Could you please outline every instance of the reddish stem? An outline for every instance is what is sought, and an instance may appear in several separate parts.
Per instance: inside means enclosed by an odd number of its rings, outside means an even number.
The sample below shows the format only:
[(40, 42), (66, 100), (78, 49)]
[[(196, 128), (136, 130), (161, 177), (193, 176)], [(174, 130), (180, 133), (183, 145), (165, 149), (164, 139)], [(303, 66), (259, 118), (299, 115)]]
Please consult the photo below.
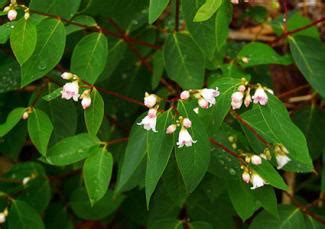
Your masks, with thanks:
[(224, 151), (240, 160), (241, 162), (242, 160), (242, 158), (236, 153), (229, 149), (225, 146), (222, 144), (218, 142), (214, 139), (213, 138), (209, 138), (209, 141), (213, 144), (224, 150)]

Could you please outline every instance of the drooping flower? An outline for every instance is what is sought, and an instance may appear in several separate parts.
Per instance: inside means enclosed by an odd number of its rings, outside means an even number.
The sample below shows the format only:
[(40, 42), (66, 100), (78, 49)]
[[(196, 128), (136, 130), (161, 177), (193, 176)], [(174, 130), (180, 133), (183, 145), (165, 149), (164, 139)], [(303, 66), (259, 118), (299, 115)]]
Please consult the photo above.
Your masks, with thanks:
[(258, 165), (262, 164), (262, 160), (260, 156), (256, 155), (253, 155), (251, 158), (251, 160), (252, 164), (257, 165)]
[(286, 155), (284, 154), (277, 154), (276, 156), (277, 166), (278, 164), (277, 169), (281, 169), (290, 161), (292, 160)]
[(13, 9), (11, 9), (10, 11), (9, 9), (7, 16), (10, 21), (12, 21), (16, 19), (17, 15), (17, 11)]
[(80, 97), (82, 99), (81, 104), (83, 108), (83, 109), (87, 109), (91, 104), (92, 101), (90, 95), (90, 90), (85, 90)]
[(183, 100), (187, 100), (190, 96), (190, 92), (188, 91), (183, 91), (182, 93), (181, 91), (180, 98)]
[(149, 108), (151, 108), (155, 106), (157, 102), (157, 96), (155, 94), (151, 94), (145, 93), (144, 101), (144, 105)]
[(207, 109), (209, 106), (208, 100), (207, 102), (204, 98), (200, 98), (198, 101), (199, 106), (204, 109)]
[(175, 124), (172, 124), (168, 126), (166, 130), (166, 134), (170, 134), (174, 133), (177, 127)]
[(255, 93), (252, 97), (253, 101), (255, 104), (260, 103), (260, 105), (266, 105), (268, 101), (268, 97), (263, 88), (262, 87), (258, 87), (255, 92)]
[(253, 187), (250, 188), (253, 189), (254, 189), (264, 186), (265, 182), (266, 183), (263, 178), (258, 175), (257, 173), (253, 173), (251, 176), (251, 180), (250, 180), (253, 186)]
[(157, 132), (156, 129), (157, 112), (156, 109), (149, 109), (148, 114), (148, 115), (144, 117), (140, 123), (137, 123), (137, 125), (143, 125), (144, 129), (148, 130), (152, 130), (153, 132)]
[(208, 102), (209, 107), (210, 107), (216, 103), (216, 99), (215, 98), (220, 95), (220, 91), (219, 93), (217, 86), (216, 89), (211, 89), (205, 88), (201, 90), (200, 89), (200, 93), (204, 99)]
[(236, 92), (234, 92), (231, 97), (231, 101), (232, 99), (231, 103), (232, 109), (239, 109), (241, 106), (243, 102), (243, 93), (238, 91)]
[(192, 125), (192, 123), (190, 119), (186, 118), (184, 118), (183, 121), (183, 126), (186, 128), (190, 128)]
[(73, 78), (74, 76), (75, 75), (69, 72), (65, 72), (61, 74), (61, 77), (66, 80), (69, 80)]
[(79, 90), (79, 86), (78, 81), (72, 81), (74, 82), (67, 83), (63, 86), (63, 90), (61, 92), (62, 96), (60, 96), (64, 99), (68, 100), (72, 98), (74, 101), (78, 101), (79, 95), (80, 97)]
[(194, 140), (193, 140), (191, 136), (186, 128), (182, 127), (182, 128), (179, 133), (178, 142), (177, 141), (178, 148), (182, 148), (185, 144), (186, 147), (189, 147), (193, 145), (191, 144), (198, 142)]
[(244, 182), (248, 184), (250, 181), (250, 174), (246, 171), (245, 170), (242, 174), (242, 178)]

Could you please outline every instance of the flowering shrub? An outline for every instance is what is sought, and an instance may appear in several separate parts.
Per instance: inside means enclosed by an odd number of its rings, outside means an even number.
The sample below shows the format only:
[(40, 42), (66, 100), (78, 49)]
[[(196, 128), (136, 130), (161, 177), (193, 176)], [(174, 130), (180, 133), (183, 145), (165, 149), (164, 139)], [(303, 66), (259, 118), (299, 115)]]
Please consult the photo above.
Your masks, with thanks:
[(318, 27), (325, 19), (306, 14), (308, 10), (318, 10), (316, 1), (303, 1), (296, 5), (288, 1), (172, 0), (64, 0), (47, 0), (15, 1), (0, 0), (1, 13), (0, 42), (0, 227), (9, 228), (156, 228), (321, 228), (325, 221), (323, 204), (325, 187), (324, 150), (324, 103), (322, 99), (325, 95), (325, 49)]

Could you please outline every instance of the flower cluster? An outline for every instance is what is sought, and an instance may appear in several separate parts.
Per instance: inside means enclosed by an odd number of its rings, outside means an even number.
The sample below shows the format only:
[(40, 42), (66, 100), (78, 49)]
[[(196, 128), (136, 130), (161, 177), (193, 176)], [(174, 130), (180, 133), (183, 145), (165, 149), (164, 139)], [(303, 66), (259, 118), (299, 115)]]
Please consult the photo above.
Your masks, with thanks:
[(24, 17), (26, 21), (30, 16), (29, 9), (29, 8), (24, 5), (18, 5), (16, 1), (17, 0), (11, 0), (11, 3), (2, 10), (4, 11), (2, 12), (7, 13), (7, 17), (10, 21), (14, 21), (17, 17), (18, 13), (17, 12), (17, 8), (21, 7), (24, 11)]
[(252, 185), (251, 189), (255, 189), (264, 186), (266, 183), (266, 181), (258, 174), (254, 171), (249, 169), (248, 167), (244, 166), (240, 167), (243, 169), (242, 178), (245, 183), (251, 183)]
[(265, 148), (263, 153), (260, 154), (260, 156), (266, 160), (271, 160), (272, 158), (271, 152), (272, 150), (275, 157), (277, 165), (277, 169), (282, 169), (287, 163), (291, 161), (291, 160), (288, 156), (289, 153), (287, 149), (283, 144), (277, 144), (279, 143), (275, 144), (274, 145), (271, 149), (271, 151), (269, 148)]
[(198, 103), (199, 107), (204, 108), (202, 109), (207, 109), (212, 106), (215, 105), (216, 101), (216, 97), (220, 95), (218, 88), (214, 89), (204, 88), (205, 89), (196, 90), (192, 90), (184, 91), (180, 94), (180, 98), (181, 100), (185, 100), (189, 99), (192, 94), (194, 98), (198, 99)]
[(61, 76), (64, 80), (70, 80), (71, 82), (66, 83), (63, 87), (62, 91), (61, 92), (61, 98), (64, 99), (68, 100), (72, 99), (77, 102), (79, 99), (79, 97), (82, 101), (81, 102), (83, 109), (87, 109), (91, 104), (90, 89), (84, 90), (80, 96), (79, 90), (80, 92), (79, 81), (79, 77), (76, 75), (72, 73), (68, 72), (64, 72)]
[(172, 134), (177, 129), (177, 125), (181, 127), (180, 133), (179, 131), (178, 142), (176, 143), (178, 147), (178, 148), (182, 148), (184, 146), (189, 147), (193, 145), (191, 144), (198, 142), (195, 140), (193, 140), (190, 134), (187, 129), (192, 127), (192, 123), (190, 119), (188, 118), (183, 118), (181, 115), (175, 124), (171, 124), (170, 127), (169, 125), (166, 131), (167, 134)]
[(7, 208), (5, 209), (1, 212), (0, 213), (0, 224), (5, 223), (6, 219), (8, 215), (8, 211)]
[(144, 129), (147, 130), (152, 130), (153, 132), (157, 132), (156, 128), (157, 114), (157, 110), (158, 112), (160, 98), (157, 95), (153, 94), (148, 94), (146, 91), (144, 99), (144, 105), (148, 108), (149, 108), (148, 114), (144, 117), (140, 123), (137, 123), (137, 125), (143, 125)]
[(268, 101), (268, 97), (265, 91), (269, 92), (269, 93), (273, 94), (273, 91), (265, 87), (263, 87), (259, 84), (258, 84), (254, 94), (252, 97), (250, 93), (251, 92), (251, 88), (247, 85), (248, 83), (244, 78), (243, 80), (243, 84), (238, 87), (237, 91), (232, 94), (231, 99), (231, 103), (232, 109), (240, 109), (243, 103), (244, 103), (245, 107), (247, 107), (251, 104), (252, 100), (255, 104), (259, 103), (261, 105), (266, 105)]

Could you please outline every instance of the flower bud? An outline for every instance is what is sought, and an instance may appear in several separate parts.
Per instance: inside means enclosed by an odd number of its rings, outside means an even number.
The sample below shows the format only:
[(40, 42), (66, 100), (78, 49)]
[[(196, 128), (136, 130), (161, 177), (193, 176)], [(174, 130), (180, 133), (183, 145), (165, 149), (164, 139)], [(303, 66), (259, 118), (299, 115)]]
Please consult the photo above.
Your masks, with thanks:
[(250, 60), (246, 57), (242, 57), (241, 60), (243, 63), (247, 64), (249, 61)]
[(170, 134), (174, 133), (177, 127), (175, 124), (171, 124), (173, 125), (169, 125), (166, 130), (166, 134)]
[(8, 6), (6, 6), (3, 10), (4, 13), (7, 13), (11, 8)]
[(190, 96), (190, 95), (189, 91), (183, 91), (182, 93), (181, 91), (180, 98), (183, 100), (187, 100)]
[(144, 104), (146, 107), (151, 108), (155, 106), (157, 102), (157, 96), (153, 94), (150, 94), (150, 96), (147, 92), (144, 99)]
[(83, 109), (87, 109), (91, 104), (91, 98), (92, 97), (89, 96), (85, 97), (82, 99), (81, 104), (83, 108)]
[(15, 20), (17, 16), (17, 11), (13, 9), (9, 10), (9, 11), (7, 15), (8, 19), (11, 21)]
[(209, 104), (204, 98), (200, 98), (198, 101), (199, 106), (204, 109), (207, 109), (209, 105)]
[(23, 120), (27, 120), (29, 116), (29, 114), (26, 110), (23, 114), (22, 118)]
[(256, 155), (253, 155), (251, 158), (251, 160), (252, 164), (257, 165), (258, 165), (262, 164), (262, 160), (260, 156)]
[(183, 120), (183, 126), (186, 128), (190, 128), (192, 125), (192, 123), (190, 119), (186, 118)]
[(250, 181), (250, 174), (246, 171), (245, 170), (242, 174), (242, 178), (244, 182), (248, 184)]
[(1, 212), (0, 215), (0, 224), (4, 223), (6, 220), (6, 216), (4, 212)]
[(232, 109), (239, 109), (241, 106), (243, 102), (243, 93), (238, 91), (236, 92), (234, 92), (231, 97), (232, 101), (231, 100)]
[(24, 179), (23, 177), (22, 184), (25, 185), (31, 180), (31, 177), (25, 177)]
[(244, 103), (245, 107), (248, 107), (250, 104), (252, 100), (251, 95), (248, 93), (247, 92), (245, 99), (244, 98)]
[(68, 72), (63, 72), (65, 73), (61, 74), (61, 77), (66, 80), (69, 80), (73, 78), (74, 76), (72, 73)]
[(245, 85), (241, 85), (238, 87), (238, 91), (243, 92), (244, 92), (246, 88)]
[(25, 20), (28, 20), (30, 16), (30, 13), (29, 12), (25, 12), (24, 17)]

